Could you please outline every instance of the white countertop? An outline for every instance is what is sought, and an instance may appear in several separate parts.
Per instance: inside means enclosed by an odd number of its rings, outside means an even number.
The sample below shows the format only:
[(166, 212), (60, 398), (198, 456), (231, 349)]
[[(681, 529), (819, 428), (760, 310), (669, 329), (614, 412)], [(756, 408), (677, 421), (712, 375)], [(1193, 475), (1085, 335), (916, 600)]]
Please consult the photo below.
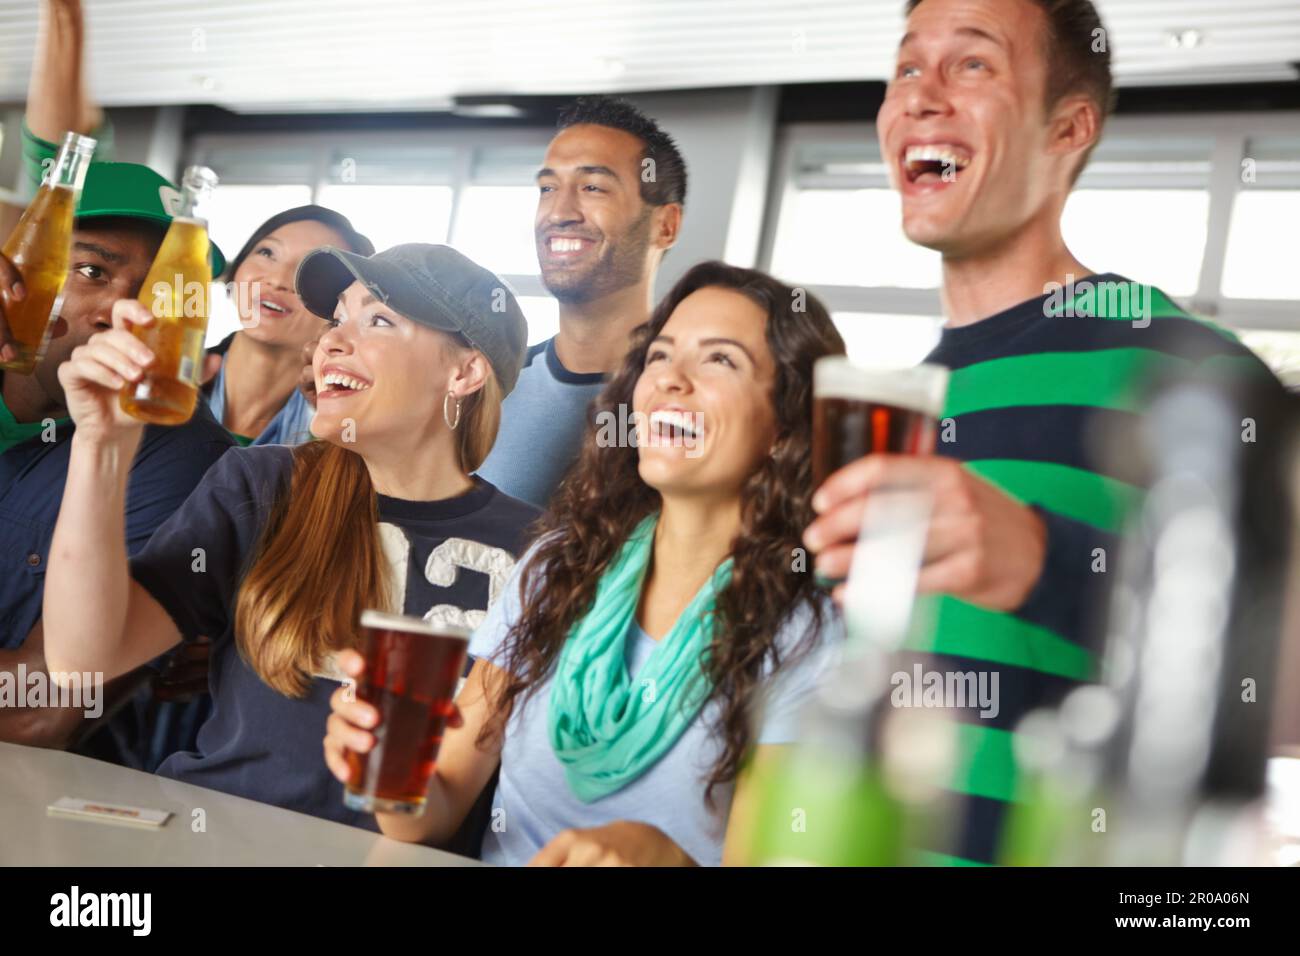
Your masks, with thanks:
[[(105, 866), (386, 866), (478, 866), (478, 861), (422, 846), (400, 843), (361, 829), (64, 752), (0, 743), (0, 865)], [(65, 796), (105, 803), (166, 810), (175, 814), (159, 829), (47, 815), (46, 807)]]

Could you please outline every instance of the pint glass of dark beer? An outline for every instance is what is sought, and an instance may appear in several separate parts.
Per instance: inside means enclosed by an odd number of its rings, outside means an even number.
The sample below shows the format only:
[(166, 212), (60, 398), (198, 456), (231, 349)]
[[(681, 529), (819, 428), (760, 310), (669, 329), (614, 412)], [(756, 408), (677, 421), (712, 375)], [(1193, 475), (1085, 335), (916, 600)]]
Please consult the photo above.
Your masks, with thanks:
[(924, 364), (906, 368), (878, 369), (859, 366), (843, 356), (825, 356), (814, 365), (813, 456), (813, 485), (814, 489), (839, 468), (870, 453), (928, 454), (934, 451), (937, 425), (946, 396), (949, 373), (943, 366)]
[(446, 625), (435, 625), (422, 619), (370, 610), (361, 615), (365, 669), (357, 685), (357, 697), (378, 709), (380, 721), (372, 731), (377, 741), (369, 754), (346, 752), (351, 776), (344, 795), (345, 805), (359, 811), (418, 814), (423, 811), (428, 782), (433, 772), (445, 725), (453, 710), (453, 700), (466, 660), (470, 631)]

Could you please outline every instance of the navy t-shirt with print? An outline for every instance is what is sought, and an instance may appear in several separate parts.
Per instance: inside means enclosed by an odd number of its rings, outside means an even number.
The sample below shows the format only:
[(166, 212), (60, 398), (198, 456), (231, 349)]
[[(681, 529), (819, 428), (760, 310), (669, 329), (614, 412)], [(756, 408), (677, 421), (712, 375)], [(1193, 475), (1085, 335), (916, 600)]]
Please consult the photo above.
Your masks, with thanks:
[[(282, 446), (265, 446), (230, 450), (183, 505), (131, 562), (131, 573), (171, 615), (185, 640), (207, 634), (215, 638), (209, 679), (213, 712), (199, 732), (196, 751), (173, 754), (157, 772), (172, 778), (340, 822), (376, 829), (373, 816), (352, 812), (342, 804), (342, 786), (323, 764), (322, 746), (331, 695), (340, 682), (323, 674), (314, 676), (305, 697), (286, 697), (263, 682), (241, 657), (234, 641), (233, 617), (238, 587), (276, 494), (289, 483), (294, 449)], [(462, 496), (435, 502), (417, 502), (379, 496), (381, 540), (400, 594), (393, 600), (408, 614), (475, 626), (508, 578), (537, 510), (478, 478), (474, 488)]]

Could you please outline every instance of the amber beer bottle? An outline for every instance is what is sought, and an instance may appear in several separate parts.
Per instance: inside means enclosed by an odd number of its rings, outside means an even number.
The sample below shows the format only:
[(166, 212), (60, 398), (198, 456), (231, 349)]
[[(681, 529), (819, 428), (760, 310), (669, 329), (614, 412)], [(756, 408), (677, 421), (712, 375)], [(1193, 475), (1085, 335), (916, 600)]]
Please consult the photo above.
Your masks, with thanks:
[(60, 295), (69, 267), (71, 236), (76, 206), (88, 165), (96, 145), (95, 139), (68, 132), (65, 137), (47, 181), (42, 185), (1, 250), (21, 274), (26, 296), (17, 302), (8, 293), (0, 292), (0, 306), (7, 322), (18, 354), (13, 361), (0, 363), (0, 369), (30, 375), (45, 351)]
[(124, 412), (146, 423), (166, 425), (182, 424), (190, 418), (196, 405), (209, 309), (211, 272), (209, 239), (206, 220), (199, 216), (217, 181), (216, 174), (204, 166), (187, 167), (182, 180), (181, 203), (141, 288), (140, 299), (156, 318), (152, 326), (133, 326), (133, 333), (153, 351), (156, 359), (137, 383), (127, 385), (120, 394), (120, 404)]

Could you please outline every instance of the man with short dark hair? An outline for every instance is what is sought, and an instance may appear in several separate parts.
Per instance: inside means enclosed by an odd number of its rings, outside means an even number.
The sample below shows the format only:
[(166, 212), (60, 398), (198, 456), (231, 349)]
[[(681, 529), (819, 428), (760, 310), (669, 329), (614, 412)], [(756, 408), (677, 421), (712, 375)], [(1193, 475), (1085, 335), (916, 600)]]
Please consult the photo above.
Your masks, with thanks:
[(925, 846), (938, 862), (993, 862), (1008, 807), (1018, 790), (1013, 731), (1027, 711), (1058, 703), (1069, 689), (1097, 676), (1097, 652), (1088, 628), (1107, 563), (1114, 568), (1125, 514), (1142, 493), (1132, 476), (1095, 460), (1088, 435), (1123, 428), (1141, 412), (1142, 390), (1164, 369), (1199, 369), (1206, 361), (1242, 376), (1272, 376), (1230, 333), (1190, 317), (1158, 289), (1085, 267), (1068, 249), (1060, 231), (1063, 207), (1112, 106), (1108, 36), (1089, 0), (909, 0), (906, 30), (877, 123), (883, 157), (901, 197), (903, 229), (911, 240), (942, 253), (945, 329), (929, 360), (949, 367), (951, 379), (937, 456), (870, 455), (830, 476), (813, 498), (819, 516), (805, 533), (820, 573), (836, 579), (845, 576), (868, 496), (888, 486), (919, 485), (931, 488), (935, 501), (918, 587), (935, 596), (919, 617), (933, 623), (909, 639), (906, 655), (946, 673), (987, 673), (999, 691), (996, 717), (954, 706), (960, 748), (951, 786), (962, 798), (961, 821), (951, 842)]
[(672, 138), (632, 105), (615, 97), (581, 97), (563, 111), (537, 177), (539, 195), (534, 234), (543, 283), (559, 302), (559, 334), (530, 348), (517, 387), (504, 402), (498, 439), (479, 473), (507, 493), (543, 508), (580, 449), (590, 404), (628, 351), (632, 330), (647, 320), (652, 308), (655, 277), (664, 254), (677, 241), (686, 193), (686, 165)]

